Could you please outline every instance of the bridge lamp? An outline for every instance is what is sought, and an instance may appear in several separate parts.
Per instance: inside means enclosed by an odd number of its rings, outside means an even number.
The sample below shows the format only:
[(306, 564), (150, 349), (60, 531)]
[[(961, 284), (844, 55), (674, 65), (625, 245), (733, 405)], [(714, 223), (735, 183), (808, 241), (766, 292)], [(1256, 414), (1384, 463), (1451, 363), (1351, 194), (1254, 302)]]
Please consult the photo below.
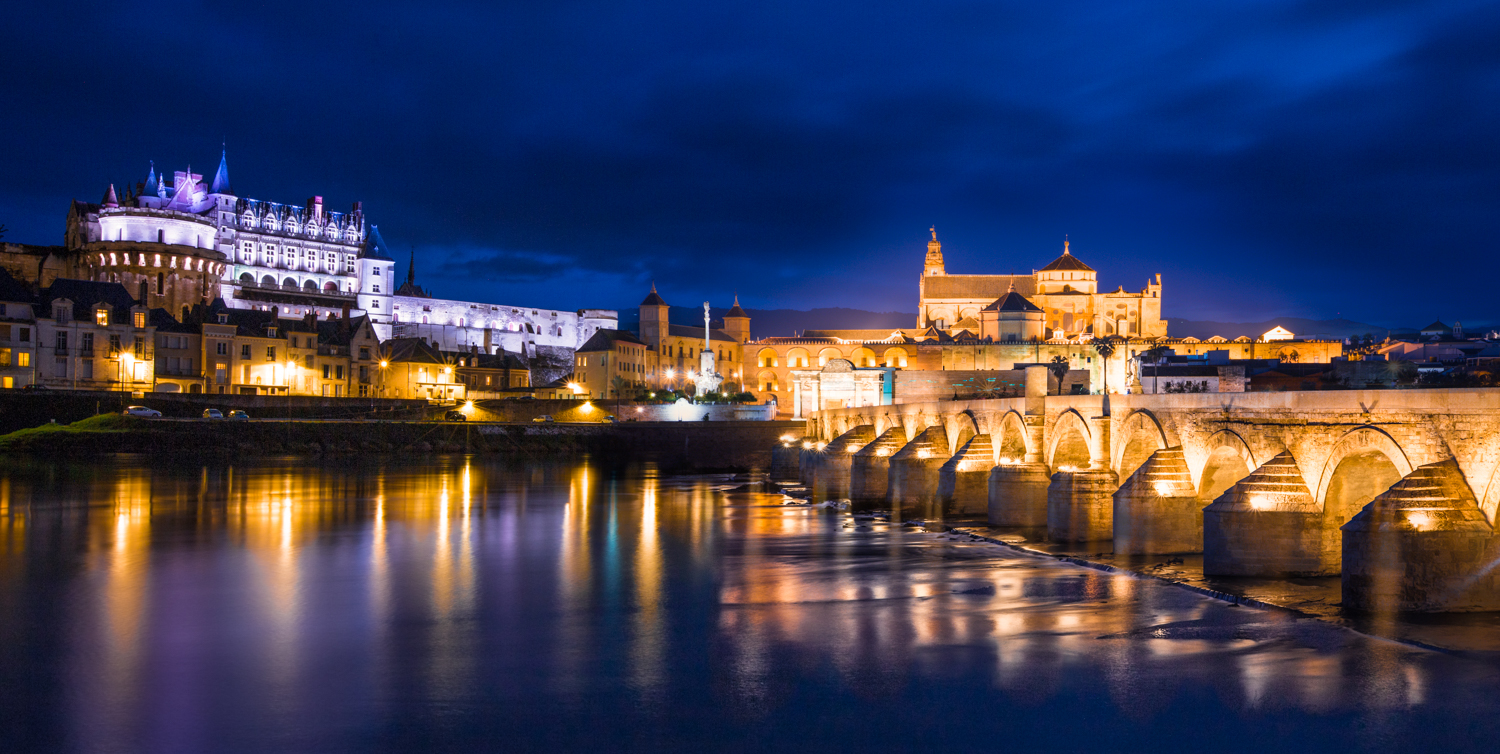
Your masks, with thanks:
[(814, 444), (810, 441), (805, 441), (801, 444), (804, 450), (812, 449)]
[(1409, 510), (1406, 515), (1407, 520), (1413, 527), (1419, 531), (1427, 531), (1435, 528), (1435, 519), (1431, 514), (1424, 510)]
[(818, 442), (816, 446), (817, 450), (822, 451), (826, 448), (827, 442)]
[(585, 414), (591, 413), (594, 408), (590, 402), (586, 402), (580, 406), (580, 411)]
[(926, 449), (920, 449), (917, 453), (917, 457), (920, 459), (928, 459), (931, 455), (930, 451)]
[(888, 449), (884, 448), (878, 448), (874, 455), (881, 457), (885, 457), (889, 455)]
[(850, 455), (857, 453), (863, 446), (852, 445), (847, 447), (847, 451)]

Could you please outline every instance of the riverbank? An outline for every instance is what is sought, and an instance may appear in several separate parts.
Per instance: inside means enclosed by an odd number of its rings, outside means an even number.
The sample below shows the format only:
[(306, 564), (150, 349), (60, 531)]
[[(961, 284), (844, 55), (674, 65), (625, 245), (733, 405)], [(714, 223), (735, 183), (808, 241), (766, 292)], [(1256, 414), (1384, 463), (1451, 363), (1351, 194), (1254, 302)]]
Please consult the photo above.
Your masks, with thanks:
[(0, 453), (62, 456), (119, 453), (148, 453), (176, 459), (231, 455), (236, 456), (444, 453), (502, 454), (530, 458), (552, 458), (586, 453), (603, 463), (653, 462), (665, 470), (701, 470), (747, 471), (769, 469), (771, 449), (782, 434), (804, 432), (804, 422), (630, 422), (618, 424), (578, 423), (497, 423), (378, 420), (257, 420), (245, 422), (157, 419), (104, 414), (69, 424), (52, 423), (0, 435)]

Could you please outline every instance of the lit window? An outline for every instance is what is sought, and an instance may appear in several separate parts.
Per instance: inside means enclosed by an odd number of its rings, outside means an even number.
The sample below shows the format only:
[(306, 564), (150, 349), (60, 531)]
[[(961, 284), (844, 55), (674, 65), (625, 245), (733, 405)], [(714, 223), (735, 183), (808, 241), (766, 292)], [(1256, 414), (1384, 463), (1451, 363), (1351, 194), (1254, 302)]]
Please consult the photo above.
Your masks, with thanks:
[(103, 308), (96, 310), (96, 325), (101, 326), (108, 326), (109, 323), (108, 310)]

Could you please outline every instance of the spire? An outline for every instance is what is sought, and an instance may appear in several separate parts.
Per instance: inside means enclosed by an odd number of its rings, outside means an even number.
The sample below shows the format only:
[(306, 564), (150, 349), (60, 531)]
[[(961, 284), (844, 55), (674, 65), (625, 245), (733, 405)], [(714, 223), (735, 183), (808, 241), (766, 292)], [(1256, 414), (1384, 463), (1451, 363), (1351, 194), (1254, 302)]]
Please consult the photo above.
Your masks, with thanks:
[(1069, 246), (1069, 242), (1067, 234), (1065, 234), (1064, 253), (1065, 256), (1070, 255)]
[(114, 185), (110, 184), (102, 203), (104, 207), (113, 208), (120, 206)]
[(210, 190), (210, 193), (221, 194), (232, 194), (229, 180), (227, 164), (227, 147), (221, 154), (221, 161), (214, 176)]
[(414, 276), (415, 260), (414, 247), (411, 247), (410, 258), (406, 283), (410, 285), (414, 284)]
[(736, 292), (735, 294), (732, 308), (726, 312), (724, 316), (726, 319), (736, 317), (748, 318), (750, 315), (741, 308)]
[(151, 167), (146, 180), (143, 194), (154, 195), (159, 194), (158, 187), (159, 189), (158, 179), (154, 169), (154, 161), (150, 162)]

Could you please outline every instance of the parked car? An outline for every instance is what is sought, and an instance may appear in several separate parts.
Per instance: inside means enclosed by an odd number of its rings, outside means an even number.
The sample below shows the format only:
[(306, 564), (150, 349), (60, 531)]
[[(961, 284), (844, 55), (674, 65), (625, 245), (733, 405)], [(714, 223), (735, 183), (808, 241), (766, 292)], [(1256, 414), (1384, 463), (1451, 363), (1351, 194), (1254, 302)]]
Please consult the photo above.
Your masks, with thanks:
[(532, 421), (538, 423), (552, 423), (554, 420), (551, 415), (542, 415), (534, 418)]
[(604, 422), (613, 424), (619, 422), (618, 418), (612, 415), (606, 415), (604, 418)]
[(202, 418), (214, 420), (225, 418), (219, 409), (213, 408), (208, 408), (203, 411)]
[(444, 420), (447, 421), (456, 421), (461, 422), (467, 420), (467, 416), (460, 410), (450, 410), (445, 413)]
[(151, 418), (162, 416), (161, 412), (144, 406), (129, 406), (123, 412), (124, 415)]
[(248, 421), (250, 418), (246, 412), (242, 410), (231, 410), (227, 417), (228, 420), (233, 421)]

